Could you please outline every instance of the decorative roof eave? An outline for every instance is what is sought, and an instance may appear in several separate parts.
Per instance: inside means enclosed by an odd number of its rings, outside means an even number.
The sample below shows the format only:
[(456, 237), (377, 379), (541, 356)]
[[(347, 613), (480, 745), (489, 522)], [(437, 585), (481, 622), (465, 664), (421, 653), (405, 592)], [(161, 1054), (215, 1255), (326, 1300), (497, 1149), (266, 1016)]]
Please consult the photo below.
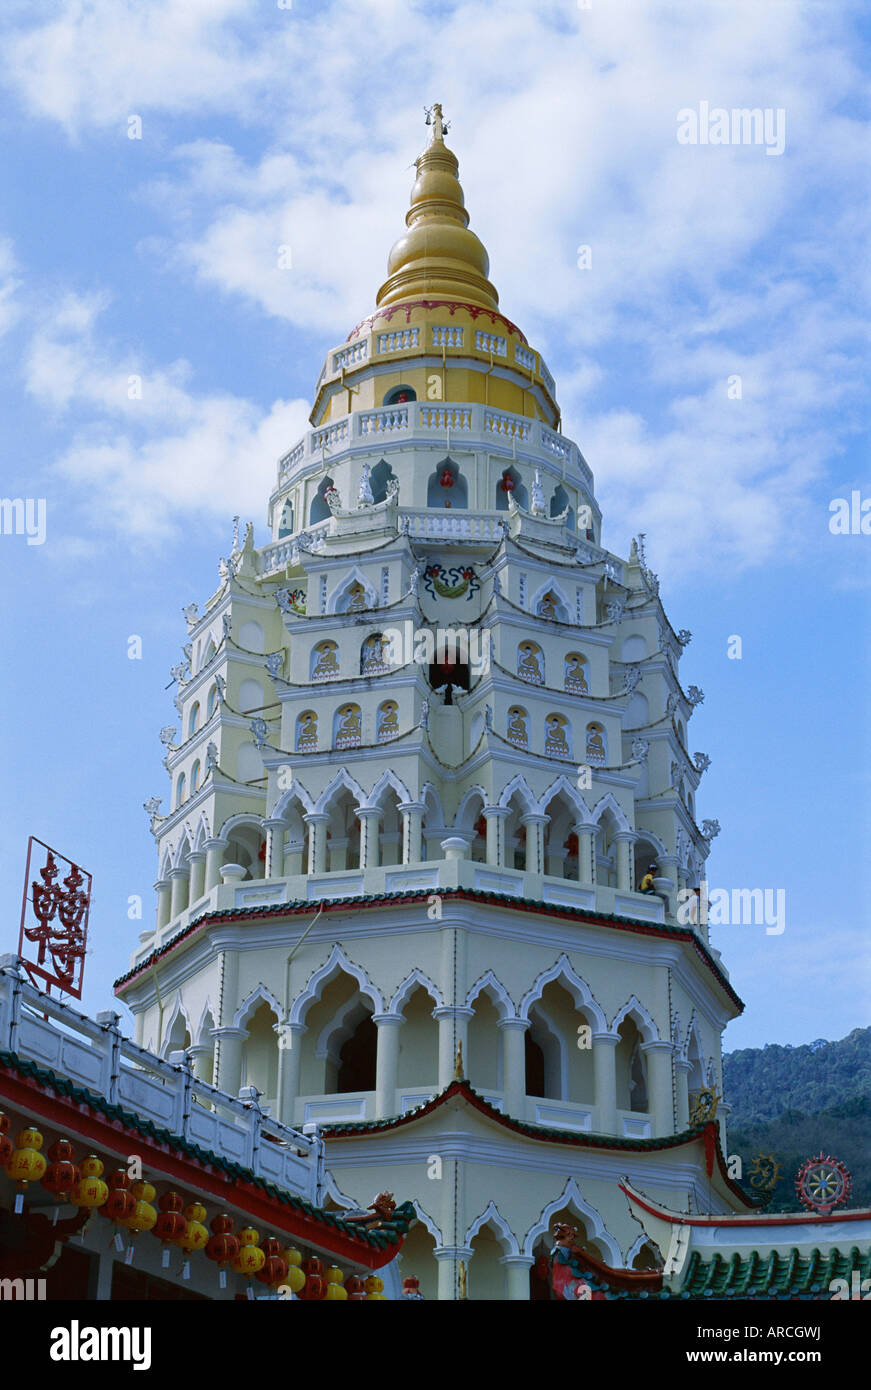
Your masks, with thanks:
[(426, 1117), (457, 1097), (489, 1119), (512, 1132), (533, 1140), (578, 1148), (593, 1148), (618, 1152), (653, 1152), (677, 1148), (702, 1141), (705, 1147), (705, 1159), (710, 1177), (715, 1167), (730, 1196), (739, 1200), (745, 1209), (752, 1210), (755, 1203), (729, 1176), (719, 1140), (719, 1129), (713, 1120), (686, 1130), (679, 1134), (657, 1138), (636, 1138), (601, 1135), (556, 1129), (519, 1120), (500, 1111), (472, 1087), (466, 1079), (455, 1079), (441, 1092), (423, 1105), (401, 1115), (373, 1121), (322, 1123), (323, 1136), (327, 1142), (373, 1136), (404, 1128)]
[(105, 1151), (115, 1152), (124, 1160), (131, 1151), (129, 1135), (135, 1134), (136, 1151), (148, 1169), (219, 1204), (236, 1206), (262, 1225), (370, 1269), (381, 1268), (395, 1257), (416, 1214), (409, 1202), (396, 1209), (393, 1220), (374, 1230), (347, 1225), (341, 1218), (254, 1174), (251, 1170), (223, 1158), (145, 1120), (74, 1083), (11, 1052), (0, 1050), (0, 1093), (8, 1103), (38, 1116), (42, 1121)]
[[(429, 895), (429, 889), (368, 896), (299, 900), (256, 908), (232, 909), (207, 913), (191, 922), (161, 947), (114, 982), (115, 993), (121, 995), (129, 986), (182, 945), (188, 945), (212, 925), (310, 914), (319, 906), (324, 913), (403, 905), (425, 900)], [(736, 1016), (743, 1012), (744, 1004), (732, 987), (711, 954), (692, 928), (645, 922), (612, 914), (598, 913), (559, 904), (544, 904), (532, 899), (510, 897), (493, 892), (464, 888), (438, 890), (443, 900), (474, 901), (497, 905), (504, 910), (524, 912), (547, 912), (548, 916), (645, 935), (676, 940), (694, 949), (736, 1009)]]
[(759, 1230), (767, 1230), (781, 1226), (806, 1225), (810, 1227), (835, 1223), (864, 1221), (871, 1222), (871, 1208), (834, 1211), (826, 1215), (815, 1212), (757, 1213), (748, 1217), (739, 1213), (714, 1216), (695, 1215), (674, 1212), (638, 1191), (627, 1178), (618, 1185), (633, 1209), (637, 1206), (643, 1212), (670, 1225), (729, 1230), (736, 1228), (753, 1227)]
[(416, 308), (427, 310), (443, 307), (448, 308), (452, 315), (457, 308), (467, 311), (474, 320), (480, 315), (486, 316), (494, 326), (497, 321), (506, 327), (510, 336), (516, 335), (524, 345), (528, 345), (528, 340), (519, 327), (496, 310), (481, 305), (450, 299), (425, 299), (405, 300), (387, 305), (360, 321), (350, 333), (345, 341), (350, 342), (360, 334), (361, 330), (372, 331), (377, 321), (382, 320), (389, 322), (396, 314), (404, 313), (406, 325), (410, 322), (411, 311)]

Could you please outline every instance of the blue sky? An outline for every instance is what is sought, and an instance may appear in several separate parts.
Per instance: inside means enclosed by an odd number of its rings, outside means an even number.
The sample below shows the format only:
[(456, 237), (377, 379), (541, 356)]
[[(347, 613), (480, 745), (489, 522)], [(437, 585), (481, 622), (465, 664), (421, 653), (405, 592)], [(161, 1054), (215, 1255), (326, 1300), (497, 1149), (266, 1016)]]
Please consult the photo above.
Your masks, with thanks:
[[(558, 383), (565, 427), (595, 472), (607, 543), (622, 554), (641, 530), (673, 625), (693, 630), (681, 677), (706, 691), (688, 742), (713, 758), (698, 797), (699, 815), (722, 822), (709, 864), (712, 886), (786, 889), (786, 930), (778, 937), (751, 926), (713, 929), (747, 1011), (726, 1033), (727, 1048), (840, 1036), (868, 1020), (869, 536), (829, 533), (830, 500), (871, 491), (867, 449), (868, 23), (859, 5), (790, 3), (529, 3), (294, 0), (291, 10), (260, 0), (61, 0), (50, 9), (9, 0), (2, 12), (0, 326), (3, 495), (47, 499), (46, 544), (2, 535), (2, 869), (7, 907), (2, 949), (14, 950), (27, 834), (32, 832), (77, 858), (96, 876), (85, 1006), (106, 1007), (141, 925), (127, 918), (127, 897), (141, 894), (149, 917), (156, 866), (142, 801), (168, 789), (157, 731), (176, 717), (166, 685), (186, 634), (180, 608), (212, 593), (236, 512), (263, 538), (275, 460), (303, 430), (322, 357), (373, 307), (426, 135), (422, 106), (443, 101), (475, 231), (484, 239), (504, 311), (541, 348)], [(679, 144), (678, 111), (699, 106), (784, 110), (786, 146)], [(129, 635), (142, 637), (143, 660), (127, 660)], [(277, 268), (278, 246), (292, 246), (292, 269)], [(142, 376), (142, 400), (128, 400), (127, 380)], [(742, 660), (727, 658), (730, 636), (743, 638)], [(591, 268), (578, 269), (578, 246), (591, 247)], [(128, 139), (130, 116), (141, 118), (142, 139)], [(741, 400), (727, 396), (732, 375), (741, 376)]]

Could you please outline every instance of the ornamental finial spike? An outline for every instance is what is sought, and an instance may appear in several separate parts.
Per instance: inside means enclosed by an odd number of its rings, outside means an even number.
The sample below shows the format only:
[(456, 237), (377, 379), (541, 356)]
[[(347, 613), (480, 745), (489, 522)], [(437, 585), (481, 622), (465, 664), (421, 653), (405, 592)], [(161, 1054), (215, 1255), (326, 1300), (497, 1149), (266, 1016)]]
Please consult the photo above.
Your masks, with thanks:
[(464, 1072), (462, 1046), (462, 1041), (459, 1041), (457, 1045), (454, 1079), (459, 1080), (464, 1079)]
[(431, 107), (426, 109), (426, 124), (432, 126), (431, 142), (442, 141), (450, 128), (450, 122), (446, 122), (443, 117), (442, 107), (440, 103), (436, 103)]

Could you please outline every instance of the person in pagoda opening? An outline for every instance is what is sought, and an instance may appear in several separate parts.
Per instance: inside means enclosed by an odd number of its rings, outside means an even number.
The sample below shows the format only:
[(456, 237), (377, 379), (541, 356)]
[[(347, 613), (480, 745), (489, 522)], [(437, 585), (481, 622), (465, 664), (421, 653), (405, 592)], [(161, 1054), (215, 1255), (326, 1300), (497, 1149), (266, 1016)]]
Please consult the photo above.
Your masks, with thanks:
[(648, 867), (647, 872), (643, 877), (639, 886), (640, 893), (651, 895), (657, 893), (654, 884), (654, 876), (657, 870), (657, 865), (653, 864)]

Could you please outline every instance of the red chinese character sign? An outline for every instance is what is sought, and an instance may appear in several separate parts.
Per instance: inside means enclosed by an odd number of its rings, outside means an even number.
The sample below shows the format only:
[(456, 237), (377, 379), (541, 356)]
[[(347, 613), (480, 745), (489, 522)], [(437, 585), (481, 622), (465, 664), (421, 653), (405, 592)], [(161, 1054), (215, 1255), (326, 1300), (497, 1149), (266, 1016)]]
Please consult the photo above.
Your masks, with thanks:
[[(24, 966), (35, 983), (56, 987), (80, 1000), (93, 876), (31, 835), (29, 839), (18, 952)], [(35, 867), (41, 857), (40, 850), (45, 851), (45, 862), (37, 871)], [(26, 954), (29, 942), (32, 954)], [(69, 871), (62, 877), (65, 867)]]

